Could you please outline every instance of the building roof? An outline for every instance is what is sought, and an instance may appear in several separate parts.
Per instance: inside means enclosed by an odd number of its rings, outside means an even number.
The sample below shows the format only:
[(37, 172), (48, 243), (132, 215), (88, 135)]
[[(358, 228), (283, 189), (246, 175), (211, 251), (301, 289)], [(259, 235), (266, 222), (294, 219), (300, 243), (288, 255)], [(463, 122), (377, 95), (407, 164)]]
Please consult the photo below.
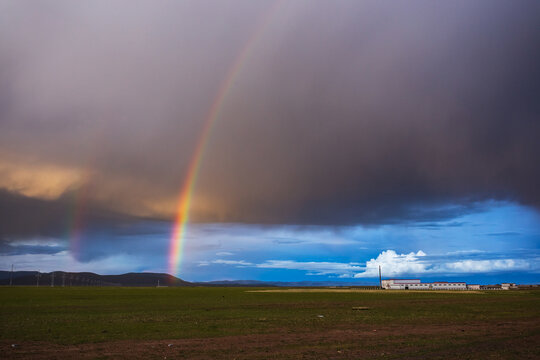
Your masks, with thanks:
[(392, 285), (432, 285), (436, 284), (441, 285), (466, 285), (466, 283), (464, 282), (443, 282), (425, 283), (405, 283), (401, 282), (403, 283), (399, 283), (391, 284)]
[[(396, 285), (400, 285), (419, 284), (424, 284), (422, 285), (431, 284), (462, 284), (466, 285), (466, 283), (462, 281), (460, 282), (451, 282), (443, 281), (427, 282), (423, 282), (422, 283), (420, 279), (385, 279), (382, 281), (395, 280), (393, 281), (397, 280), (401, 282), (394, 284)], [(407, 281), (416, 281), (414, 282), (405, 282)]]
[(393, 278), (391, 279), (382, 279), (385, 280), (401, 280), (399, 281), (411, 280), (420, 281), (420, 279), (397, 279)]

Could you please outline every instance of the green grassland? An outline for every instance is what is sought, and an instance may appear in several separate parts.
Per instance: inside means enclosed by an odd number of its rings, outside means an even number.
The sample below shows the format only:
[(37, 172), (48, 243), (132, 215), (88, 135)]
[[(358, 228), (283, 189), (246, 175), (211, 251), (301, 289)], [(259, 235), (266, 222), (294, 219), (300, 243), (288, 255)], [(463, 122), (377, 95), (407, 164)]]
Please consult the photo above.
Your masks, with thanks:
[[(540, 291), (430, 292), (407, 291), (301, 292), (254, 292), (252, 288), (179, 287), (173, 288), (54, 287), (0, 287), (0, 340), (4, 342), (40, 341), (64, 346), (76, 344), (109, 342), (124, 340), (145, 340), (211, 338), (255, 334), (326, 333), (333, 330), (378, 329), (411, 329), (429, 326), (444, 326), (449, 328), (469, 325), (489, 329), (500, 324), (517, 323), (512, 333), (495, 335), (493, 340), (512, 336), (532, 342), (532, 355), (539, 355)], [(407, 338), (406, 333), (394, 332), (388, 334), (388, 340), (398, 344), (404, 341), (419, 347), (442, 346), (448, 342), (448, 335), (419, 335)], [(470, 340), (460, 338), (461, 343), (489, 340), (486, 330), (470, 335)], [(354, 307), (367, 307), (367, 310), (355, 310)], [(341, 347), (355, 346), (354, 342)], [(311, 346), (304, 345), (306, 351)]]

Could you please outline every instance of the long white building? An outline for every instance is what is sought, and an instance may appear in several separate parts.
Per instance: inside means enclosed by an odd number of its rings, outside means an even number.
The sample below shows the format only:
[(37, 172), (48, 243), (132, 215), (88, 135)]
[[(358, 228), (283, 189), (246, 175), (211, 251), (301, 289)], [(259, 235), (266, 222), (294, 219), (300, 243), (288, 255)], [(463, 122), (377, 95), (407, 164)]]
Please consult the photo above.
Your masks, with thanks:
[(386, 280), (382, 280), (381, 283), (383, 289), (400, 290), (467, 290), (467, 285), (463, 282), (441, 282), (423, 283), (418, 279), (388, 279)]

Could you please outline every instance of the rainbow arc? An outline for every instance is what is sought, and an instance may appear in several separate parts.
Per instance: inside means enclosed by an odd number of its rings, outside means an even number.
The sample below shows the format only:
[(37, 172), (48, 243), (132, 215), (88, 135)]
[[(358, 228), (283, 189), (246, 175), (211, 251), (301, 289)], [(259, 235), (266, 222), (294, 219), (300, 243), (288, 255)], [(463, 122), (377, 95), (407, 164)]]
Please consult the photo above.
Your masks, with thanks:
[(189, 164), (187, 174), (180, 192), (176, 214), (170, 241), (169, 252), (169, 273), (173, 275), (178, 275), (180, 271), (183, 257), (185, 239), (188, 225), (192, 199), (199, 172), (206, 148), (214, 125), (220, 115), (221, 110), (229, 92), (247, 60), (254, 47), (265, 31), (274, 15), (284, 1), (283, 0), (275, 2), (259, 23), (256, 29), (248, 40), (223, 80), (206, 119), (198, 142)]

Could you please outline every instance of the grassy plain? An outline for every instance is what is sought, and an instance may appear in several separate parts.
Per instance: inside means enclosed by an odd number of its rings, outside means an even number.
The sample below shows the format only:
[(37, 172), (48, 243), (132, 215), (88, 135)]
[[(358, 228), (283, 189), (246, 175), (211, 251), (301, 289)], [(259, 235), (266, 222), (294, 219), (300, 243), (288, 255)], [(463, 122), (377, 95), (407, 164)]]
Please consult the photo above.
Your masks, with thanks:
[(486, 358), (507, 359), (540, 358), (540, 291), (443, 292), (397, 291), (271, 291), (253, 291), (273, 289), (187, 287), (173, 288), (48, 287), (0, 287), (0, 358), (261, 358)]

